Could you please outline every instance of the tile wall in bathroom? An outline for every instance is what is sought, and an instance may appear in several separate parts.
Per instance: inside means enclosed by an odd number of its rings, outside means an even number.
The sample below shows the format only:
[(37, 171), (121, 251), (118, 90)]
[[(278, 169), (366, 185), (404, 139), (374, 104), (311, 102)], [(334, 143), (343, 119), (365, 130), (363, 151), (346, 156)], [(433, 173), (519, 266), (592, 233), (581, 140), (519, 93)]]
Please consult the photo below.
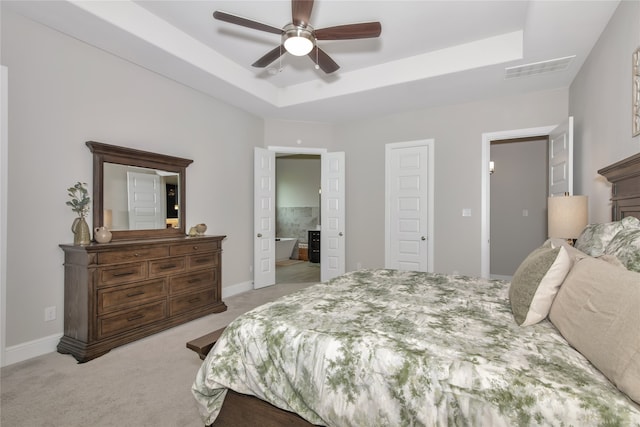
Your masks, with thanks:
[(276, 217), (276, 237), (297, 237), (300, 243), (306, 243), (308, 239), (308, 230), (313, 230), (317, 229), (319, 214), (319, 207), (278, 207)]

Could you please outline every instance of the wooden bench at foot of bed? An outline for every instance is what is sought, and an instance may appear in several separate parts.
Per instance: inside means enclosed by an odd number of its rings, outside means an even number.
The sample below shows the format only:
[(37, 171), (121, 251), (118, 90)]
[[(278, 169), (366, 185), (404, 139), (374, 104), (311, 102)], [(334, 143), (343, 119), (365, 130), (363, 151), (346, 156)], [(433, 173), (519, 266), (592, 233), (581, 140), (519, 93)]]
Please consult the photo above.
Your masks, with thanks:
[(199, 356), (201, 360), (204, 360), (209, 352), (215, 344), (225, 329), (225, 327), (195, 339), (186, 343), (186, 347), (196, 352)]

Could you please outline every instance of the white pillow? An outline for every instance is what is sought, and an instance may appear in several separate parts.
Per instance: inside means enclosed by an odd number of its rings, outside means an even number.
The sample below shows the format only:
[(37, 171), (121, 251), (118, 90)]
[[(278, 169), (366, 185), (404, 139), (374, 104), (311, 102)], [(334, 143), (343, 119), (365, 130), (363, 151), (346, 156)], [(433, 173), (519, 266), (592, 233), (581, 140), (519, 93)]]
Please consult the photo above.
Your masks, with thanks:
[(521, 263), (513, 277), (509, 290), (509, 296), (515, 321), (520, 325), (525, 326), (532, 325), (541, 321), (546, 318), (556, 295), (573, 262), (567, 250), (562, 246), (553, 248), (548, 245), (544, 245), (535, 250)]

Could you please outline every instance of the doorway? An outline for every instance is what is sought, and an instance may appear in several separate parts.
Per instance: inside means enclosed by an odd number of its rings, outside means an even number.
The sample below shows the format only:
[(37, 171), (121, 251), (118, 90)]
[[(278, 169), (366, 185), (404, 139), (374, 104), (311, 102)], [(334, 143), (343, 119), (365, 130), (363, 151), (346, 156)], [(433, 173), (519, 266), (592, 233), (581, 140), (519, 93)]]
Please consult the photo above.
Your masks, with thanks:
[(276, 153), (276, 218), (275, 222), (276, 234), (276, 283), (304, 283), (320, 281), (320, 273), (319, 252), (312, 251), (310, 247), (311, 235), (320, 229), (321, 221), (320, 203), (321, 169), (321, 156), (317, 154), (304, 154)]
[(255, 289), (275, 284), (276, 233), (275, 220), (275, 180), (275, 153), (304, 154), (319, 154), (321, 159), (321, 207), (322, 227), (320, 241), (321, 250), (320, 257), (320, 280), (324, 282), (345, 273), (345, 218), (346, 214), (345, 203), (345, 152), (329, 152), (325, 149), (298, 149), (291, 147), (270, 147), (266, 148), (254, 147), (254, 256), (252, 269), (254, 274), (253, 284)]
[(546, 203), (548, 184), (547, 172), (548, 164), (548, 136), (490, 141), (490, 156), (492, 167), (490, 171), (490, 239), (491, 243), (490, 254), (490, 278), (510, 280), (523, 259), (532, 251), (544, 243), (547, 233), (547, 218)]
[[(555, 183), (559, 183), (559, 188), (571, 194), (573, 190), (573, 117), (568, 117), (561, 124), (532, 128), (483, 133), (481, 151), (481, 223), (481, 254), (480, 277), (485, 278), (490, 278), (490, 250), (491, 246), (490, 235), (491, 206), (490, 201), (491, 188), (490, 183), (490, 153), (491, 141), (537, 137), (543, 136), (548, 137), (550, 149), (548, 149), (549, 157), (547, 174), (549, 187), (548, 194), (553, 194)], [(556, 168), (556, 159), (563, 159)]]
[(434, 139), (385, 144), (385, 268), (431, 272), (433, 271), (434, 250), (434, 150)]

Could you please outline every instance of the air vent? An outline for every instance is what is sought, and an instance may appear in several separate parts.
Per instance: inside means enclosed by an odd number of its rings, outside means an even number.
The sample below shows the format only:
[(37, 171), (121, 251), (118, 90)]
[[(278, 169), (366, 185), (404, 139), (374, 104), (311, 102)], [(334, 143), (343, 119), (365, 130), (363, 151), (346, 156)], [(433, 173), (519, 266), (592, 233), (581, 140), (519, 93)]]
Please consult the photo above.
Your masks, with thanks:
[(505, 79), (517, 78), (554, 72), (562, 71), (566, 70), (575, 56), (576, 55), (545, 61), (505, 68)]

